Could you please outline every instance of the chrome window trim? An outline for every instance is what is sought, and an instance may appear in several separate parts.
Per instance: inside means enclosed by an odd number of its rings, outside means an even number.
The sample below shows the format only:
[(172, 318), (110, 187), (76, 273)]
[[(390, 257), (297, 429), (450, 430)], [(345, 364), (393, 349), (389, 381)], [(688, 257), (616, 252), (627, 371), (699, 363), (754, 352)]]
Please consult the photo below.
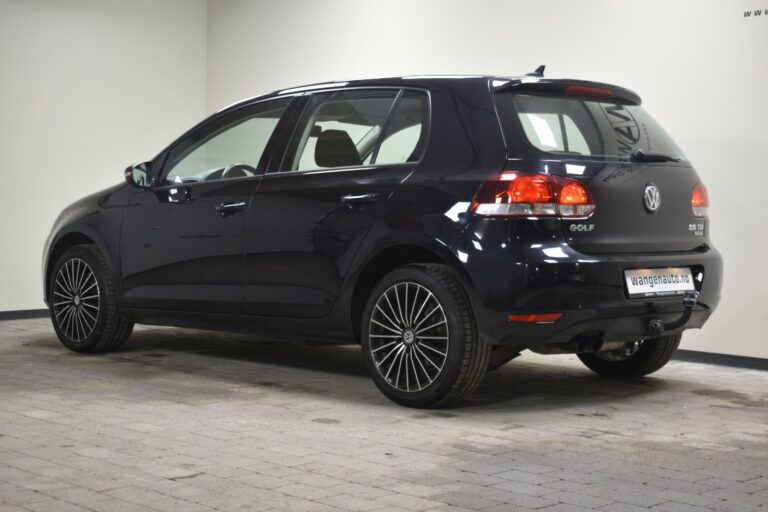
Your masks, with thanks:
[[(343, 172), (366, 171), (396, 167), (397, 168), (415, 167), (420, 162), (407, 162), (403, 163), (395, 164), (371, 165), (355, 166), (328, 168), (323, 168), (300, 171), (291, 171), (273, 172), (262, 175), (262, 179), (281, 177), (289, 177), (307, 175), (312, 175), (332, 173)], [(240, 179), (251, 179), (250, 177)]]

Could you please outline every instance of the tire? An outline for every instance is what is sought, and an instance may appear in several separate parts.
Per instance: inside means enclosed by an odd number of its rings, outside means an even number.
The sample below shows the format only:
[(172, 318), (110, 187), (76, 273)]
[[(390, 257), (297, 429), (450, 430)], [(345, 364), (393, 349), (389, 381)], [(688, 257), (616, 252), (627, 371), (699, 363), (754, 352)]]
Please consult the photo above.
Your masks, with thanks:
[(419, 408), (432, 408), (454, 404), (471, 394), (480, 383), (487, 369), (491, 350), (491, 346), (479, 339), (469, 300), (456, 275), (449, 267), (433, 264), (421, 264), (402, 267), (385, 276), (371, 292), (364, 310), (361, 329), (364, 363), (374, 382), (384, 395), (400, 405)]
[(104, 352), (116, 350), (126, 342), (133, 329), (133, 323), (127, 321), (120, 316), (117, 310), (114, 279), (105, 257), (94, 245), (77, 245), (66, 250), (55, 263), (48, 287), (49, 307), (55, 332), (64, 346), (73, 351), (80, 352)]
[(678, 347), (683, 334), (674, 334), (646, 340), (641, 343), (635, 352), (630, 355), (622, 355), (619, 350), (603, 353), (589, 353), (577, 354), (579, 358), (587, 367), (600, 376), (615, 379), (636, 379), (652, 373), (660, 369), (667, 364)]

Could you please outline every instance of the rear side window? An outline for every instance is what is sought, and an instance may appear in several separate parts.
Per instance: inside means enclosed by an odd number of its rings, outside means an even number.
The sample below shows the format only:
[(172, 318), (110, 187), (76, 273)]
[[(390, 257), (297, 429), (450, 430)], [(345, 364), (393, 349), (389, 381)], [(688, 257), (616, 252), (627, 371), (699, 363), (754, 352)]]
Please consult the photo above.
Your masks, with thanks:
[(325, 94), (319, 94), (313, 97), (293, 159), (291, 170), (303, 171), (324, 168), (359, 166), (370, 163), (384, 126), (399, 91), (393, 90), (383, 91), (347, 91)]
[(426, 93), (418, 91), (387, 89), (383, 90), (355, 90), (316, 94), (309, 104), (298, 129), (299, 136), (291, 143), (288, 153), (290, 163), (286, 170), (303, 171), (331, 168), (409, 163), (419, 161), (425, 145), (428, 108), (428, 101)]
[[(498, 112), (509, 151), (513, 145), (521, 146), (526, 155), (556, 158), (613, 159), (628, 159), (634, 150), (641, 149), (648, 152), (657, 152), (685, 160), (685, 156), (668, 135), (641, 106), (616, 104), (568, 98), (516, 94), (507, 92), (500, 92), (495, 95)], [(516, 144), (521, 138), (523, 143)]]

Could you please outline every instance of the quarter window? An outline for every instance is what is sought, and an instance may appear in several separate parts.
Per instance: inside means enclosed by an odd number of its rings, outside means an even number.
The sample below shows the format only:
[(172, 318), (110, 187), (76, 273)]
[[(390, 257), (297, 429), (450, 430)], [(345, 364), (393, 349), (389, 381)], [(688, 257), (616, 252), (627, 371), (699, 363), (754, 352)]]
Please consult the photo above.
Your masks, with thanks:
[(375, 157), (375, 164), (393, 164), (414, 162), (420, 159), (426, 137), (426, 121), (428, 108), (427, 97), (425, 93), (416, 91), (405, 91), (401, 97), (388, 124), (380, 147)]
[(252, 107), (246, 115), (238, 114), (236, 119), (222, 120), (219, 126), (206, 126), (198, 133), (192, 135), (172, 150), (168, 161), (167, 172), (163, 184), (182, 183), (190, 183), (248, 177), (255, 175), (267, 144), (291, 98), (282, 98), (278, 100), (264, 102)]

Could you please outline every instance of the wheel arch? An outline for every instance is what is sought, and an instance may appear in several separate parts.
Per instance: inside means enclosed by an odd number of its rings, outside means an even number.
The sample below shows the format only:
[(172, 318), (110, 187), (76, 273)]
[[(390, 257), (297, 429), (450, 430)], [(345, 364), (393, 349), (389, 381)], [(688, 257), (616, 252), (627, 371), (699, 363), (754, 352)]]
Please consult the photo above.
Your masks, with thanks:
[(421, 263), (434, 263), (446, 265), (456, 271), (464, 287), (473, 287), (472, 282), (464, 267), (455, 255), (443, 246), (438, 247), (425, 244), (410, 242), (399, 242), (383, 247), (369, 257), (362, 265), (356, 276), (350, 299), (350, 320), (354, 338), (359, 342), (361, 338), (360, 330), (363, 311), (369, 295), (378, 282), (387, 274), (397, 268), (405, 265)]
[(52, 276), (53, 268), (61, 255), (68, 249), (77, 245), (87, 244), (94, 245), (106, 256), (107, 260), (111, 262), (108, 252), (104, 250), (103, 245), (96, 236), (83, 230), (72, 230), (65, 233), (60, 234), (52, 244), (47, 256), (44, 278), (44, 298), (47, 304), (49, 297), (49, 288), (50, 280)]

